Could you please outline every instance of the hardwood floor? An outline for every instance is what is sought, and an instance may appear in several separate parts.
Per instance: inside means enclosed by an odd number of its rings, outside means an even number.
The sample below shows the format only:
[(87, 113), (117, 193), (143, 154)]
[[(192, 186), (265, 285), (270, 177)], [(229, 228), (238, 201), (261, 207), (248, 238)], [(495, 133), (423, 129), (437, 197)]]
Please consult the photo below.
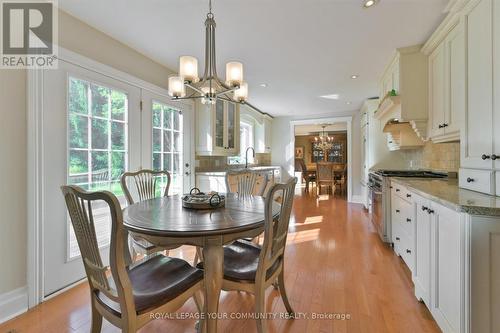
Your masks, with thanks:
[[(268, 321), (269, 332), (336, 332), (385, 332), (441, 332), (425, 306), (414, 298), (410, 273), (389, 247), (381, 242), (361, 205), (348, 204), (343, 198), (332, 198), (325, 195), (316, 200), (312, 190), (310, 194), (296, 195), (287, 246), (285, 267), (286, 285), (290, 301), (296, 312), (309, 316), (314, 313), (348, 315), (350, 319), (342, 320), (302, 318), (291, 320), (277, 318)], [(87, 283), (84, 283), (45, 302), (27, 313), (0, 326), (0, 333), (11, 332), (19, 333), (26, 332), (90, 332), (90, 309)], [(229, 315), (252, 313), (254, 304), (252, 294), (234, 292), (228, 293), (222, 292), (219, 312)], [(163, 319), (155, 320), (142, 328), (141, 332), (194, 332), (195, 318), (185, 319)], [(224, 332), (256, 332), (256, 327), (254, 319), (224, 319), (219, 322), (219, 331)], [(267, 311), (277, 314), (285, 313), (284, 306), (277, 292), (271, 288), (267, 291)], [(195, 252), (190, 248), (184, 247), (170, 253), (191, 260)], [(193, 302), (189, 301), (178, 313), (194, 314), (196, 310)], [(104, 323), (102, 332), (119, 332), (110, 323)]]

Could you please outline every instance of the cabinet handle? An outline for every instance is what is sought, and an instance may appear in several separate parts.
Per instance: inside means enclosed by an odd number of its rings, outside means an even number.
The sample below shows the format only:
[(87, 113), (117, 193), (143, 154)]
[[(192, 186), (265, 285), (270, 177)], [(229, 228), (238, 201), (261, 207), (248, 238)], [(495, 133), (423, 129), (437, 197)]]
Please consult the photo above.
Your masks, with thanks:
[(406, 249), (406, 253), (407, 253), (411, 254), (411, 250), (410, 249)]
[(439, 130), (440, 129), (445, 127), (444, 124), (439, 124), (441, 125), (438, 125)]
[(395, 238), (397, 239), (395, 240), (400, 241), (400, 238), (398, 237)]
[(407, 199), (408, 198), (411, 198), (411, 194), (406, 194)]
[(434, 210), (428, 209), (428, 214), (433, 214), (434, 212)]
[(423, 205), (421, 209), (423, 210), (421, 211), (424, 211), (428, 210), (428, 207), (424, 206)]
[(400, 188), (399, 190), (397, 187), (396, 192), (400, 192)]
[(405, 220), (410, 223), (412, 221), (410, 220), (412, 219), (408, 218)]
[(400, 210), (396, 209), (396, 213), (400, 213)]
[(500, 158), (500, 155), (493, 154), (491, 157), (492, 160), (497, 160), (495, 159)]
[(491, 159), (491, 156), (489, 155), (483, 154), (481, 158), (484, 160)]
[(476, 181), (472, 178), (469, 177), (465, 180), (469, 183)]

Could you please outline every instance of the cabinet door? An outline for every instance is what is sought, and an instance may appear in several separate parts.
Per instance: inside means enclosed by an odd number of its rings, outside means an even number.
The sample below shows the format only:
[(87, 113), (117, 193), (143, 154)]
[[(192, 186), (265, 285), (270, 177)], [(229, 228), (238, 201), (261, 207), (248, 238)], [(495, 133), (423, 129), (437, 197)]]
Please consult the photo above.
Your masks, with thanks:
[(265, 151), (266, 153), (270, 153), (271, 151), (272, 139), (271, 135), (272, 131), (272, 120), (268, 119), (264, 119), (264, 128), (265, 136), (264, 140), (265, 146)]
[(429, 58), (429, 75), (430, 79), (429, 86), (429, 104), (431, 123), (431, 136), (438, 136), (444, 134), (443, 123), (444, 125), (444, 115), (446, 95), (445, 96), (446, 88), (445, 90), (446, 82), (446, 51), (445, 44), (441, 43), (432, 53)]
[(492, 155), (493, 134), (492, 130), (493, 126), (493, 99), (492, 92), (493, 88), (492, 25), (492, 0), (482, 0), (465, 15), (467, 55), (467, 104), (465, 112), (465, 123), (461, 146), (461, 166), (473, 168), (492, 168), (492, 160), (482, 160), (482, 154)]
[(233, 154), (237, 154), (239, 151), (239, 139), (240, 135), (239, 130), (239, 118), (238, 107), (235, 103), (227, 102), (225, 105), (225, 126), (224, 130), (225, 138), (225, 146), (229, 153)]
[(445, 332), (462, 332), (461, 308), (462, 304), (461, 294), (462, 286), (461, 281), (463, 280), (461, 256), (462, 250), (462, 222), (459, 214), (449, 209), (433, 203), (431, 205), (433, 212), (431, 221), (432, 225), (431, 242), (431, 256), (432, 260), (431, 273), (431, 312), (441, 328)]
[(428, 212), (429, 202), (421, 197), (413, 194), (413, 201), (416, 209), (415, 216), (415, 222), (414, 226), (415, 230), (415, 255), (416, 253), (414, 274), (415, 294), (417, 298), (422, 300), (425, 304), (430, 305), (430, 287), (431, 251), (431, 218)]
[(224, 102), (220, 100), (217, 100), (215, 105), (214, 124), (214, 138), (215, 136), (214, 144), (214, 148), (223, 149), (226, 147), (225, 142), (225, 121)]
[[(495, 61), (494, 66), (494, 120), (493, 122), (494, 126), (493, 131), (495, 136), (494, 149), (493, 153), (498, 156), (500, 156), (500, 86), (500, 24), (494, 24), (494, 28), (493, 37)], [(500, 22), (500, 4), (496, 1), (493, 9), (494, 11), (494, 22)], [(500, 170), (500, 158), (495, 159), (495, 169)], [(497, 172), (497, 195), (500, 195), (499, 181), (498, 177), (500, 174)]]
[(447, 99), (447, 104), (444, 110), (444, 130), (446, 134), (459, 133), (463, 121), (465, 110), (465, 51), (465, 38), (462, 24), (458, 24), (449, 34), (445, 41), (446, 45), (447, 81), (446, 85), (447, 89), (446, 95)]

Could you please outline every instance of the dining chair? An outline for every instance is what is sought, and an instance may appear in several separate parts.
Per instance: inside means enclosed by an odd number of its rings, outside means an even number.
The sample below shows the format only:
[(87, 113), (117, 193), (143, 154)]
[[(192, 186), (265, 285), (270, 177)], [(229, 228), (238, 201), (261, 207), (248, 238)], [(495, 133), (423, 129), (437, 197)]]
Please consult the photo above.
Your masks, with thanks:
[(251, 170), (246, 169), (242, 170), (229, 170), (226, 172), (225, 181), (227, 192), (232, 193), (237, 193), (241, 195), (254, 195), (263, 196), (268, 180), (266, 175), (264, 174), (262, 179), (258, 179), (258, 172)]
[[(124, 193), (129, 205), (142, 201), (157, 197), (158, 193), (161, 192), (160, 185), (160, 181), (161, 177), (165, 177), (166, 183), (162, 196), (168, 196), (168, 194), (171, 182), (171, 177), (169, 171), (158, 171), (147, 169), (142, 169), (135, 172), (126, 172), (122, 174), (120, 181), (122, 190)], [(134, 236), (131, 240), (131, 248), (133, 252), (133, 256), (135, 259), (137, 253), (146, 255), (147, 256), (160, 251), (166, 251), (166, 255), (168, 255), (168, 250), (179, 247), (175, 246), (169, 248), (159, 247), (155, 246), (144, 239)], [(132, 182), (135, 186), (131, 188)]]
[(337, 171), (334, 172), (335, 184), (336, 188), (338, 186), (340, 189), (341, 194), (344, 195), (346, 191), (347, 185), (346, 187), (347, 175), (347, 166), (348, 165), (344, 164), (341, 170)]
[(298, 171), (302, 173), (302, 177), (304, 180), (306, 184), (306, 192), (310, 191), (309, 190), (309, 185), (316, 182), (316, 172), (307, 170), (307, 167), (303, 159), (295, 159), (295, 167), (296, 171)]
[[(255, 297), (255, 312), (257, 324), (257, 331), (261, 333), (268, 332), (265, 323), (265, 290), (277, 280), (279, 291), (287, 312), (293, 317), (294, 311), (288, 299), (285, 288), (284, 273), (284, 265), (285, 249), (292, 206), (297, 179), (293, 178), (284, 184), (278, 183), (273, 186), (265, 200), (265, 211), (264, 236), (262, 246), (243, 240), (238, 240), (224, 247), (224, 261), (222, 289), (228, 291), (242, 291), (253, 293)], [(274, 218), (271, 205), (275, 204), (273, 197), (278, 192), (282, 199), (279, 216)], [(197, 266), (203, 268), (203, 262)]]
[(335, 187), (334, 174), (334, 167), (333, 163), (329, 162), (317, 162), (316, 174), (317, 190), (317, 194), (319, 197), (322, 184), (323, 185), (327, 185), (333, 195)]
[[(155, 318), (154, 313), (171, 313), (176, 311), (189, 299), (193, 297), (201, 313), (201, 298), (203, 283), (203, 271), (193, 267), (183, 260), (178, 258), (171, 258), (159, 254), (131, 264), (131, 259), (126, 240), (127, 232), (123, 224), (123, 218), (120, 204), (115, 195), (108, 191), (88, 192), (77, 186), (62, 186), (61, 188), (76, 237), (90, 288), (92, 321), (91, 328), (92, 333), (100, 332), (103, 318), (119, 328), (124, 332), (135, 332), (148, 322)], [(109, 249), (109, 266), (104, 265), (100, 253), (97, 241), (92, 207), (94, 203), (105, 203), (109, 208), (111, 219), (111, 241)]]

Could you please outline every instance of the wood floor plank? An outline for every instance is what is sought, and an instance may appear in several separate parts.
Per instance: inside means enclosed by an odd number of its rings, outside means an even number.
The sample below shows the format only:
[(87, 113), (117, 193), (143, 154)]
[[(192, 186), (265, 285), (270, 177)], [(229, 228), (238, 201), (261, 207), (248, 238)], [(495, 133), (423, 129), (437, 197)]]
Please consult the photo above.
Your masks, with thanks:
[[(291, 332), (334, 333), (441, 332), (426, 307), (415, 299), (409, 271), (388, 245), (382, 243), (369, 220), (368, 214), (360, 205), (349, 204), (342, 198), (323, 195), (318, 199), (313, 195), (302, 192), (295, 197), (293, 212), (287, 244), (285, 264), (285, 282), (290, 301), (295, 310), (309, 317), (290, 320), (277, 318), (268, 322), (269, 333)], [(17, 333), (44, 332), (90, 332), (90, 310), (88, 285), (84, 283), (38, 306), (26, 313), (0, 326), (0, 333), (13, 332)], [(219, 311), (228, 315), (237, 313), (244, 314), (254, 312), (254, 295), (241, 292), (222, 292)], [(194, 332), (195, 319), (158, 319), (143, 327), (140, 332)], [(256, 332), (254, 319), (222, 319), (219, 326), (221, 332)], [(266, 302), (266, 311), (278, 314), (286, 312), (278, 292), (269, 287)], [(350, 315), (350, 320), (310, 319), (312, 313), (332, 313)], [(192, 260), (194, 253), (193, 247), (184, 247), (171, 251), (170, 255)], [(193, 301), (188, 301), (178, 312), (196, 312)], [(102, 332), (120, 332), (114, 327), (105, 321)]]

